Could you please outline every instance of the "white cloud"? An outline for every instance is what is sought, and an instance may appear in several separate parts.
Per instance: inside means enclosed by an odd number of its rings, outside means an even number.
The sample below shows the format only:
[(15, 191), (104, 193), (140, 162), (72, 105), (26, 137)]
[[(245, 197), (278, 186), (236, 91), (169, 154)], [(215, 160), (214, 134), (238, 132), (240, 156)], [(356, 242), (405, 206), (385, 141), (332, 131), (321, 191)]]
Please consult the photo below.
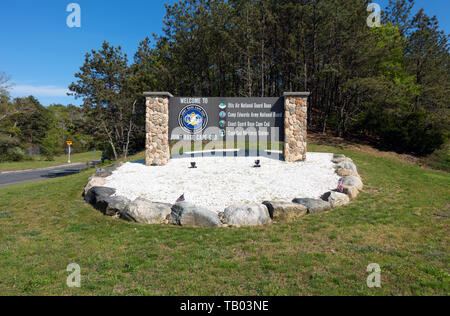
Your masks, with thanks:
[(64, 88), (50, 85), (48, 86), (42, 86), (22, 85), (14, 85), (11, 89), (11, 93), (15, 96), (27, 96), (32, 95), (38, 97), (65, 97), (69, 91), (67, 88)]

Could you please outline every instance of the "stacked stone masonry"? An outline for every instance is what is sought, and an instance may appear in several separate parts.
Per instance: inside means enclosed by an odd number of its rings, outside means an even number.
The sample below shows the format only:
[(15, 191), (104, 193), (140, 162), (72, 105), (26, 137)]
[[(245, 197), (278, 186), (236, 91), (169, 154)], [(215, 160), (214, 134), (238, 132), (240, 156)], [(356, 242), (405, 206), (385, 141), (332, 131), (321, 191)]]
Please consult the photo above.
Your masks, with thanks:
[(157, 95), (153, 96), (147, 96), (146, 101), (146, 164), (148, 166), (165, 166), (170, 160), (169, 131), (169, 95), (162, 95), (160, 96)]
[(298, 96), (285, 96), (285, 132), (284, 157), (286, 162), (306, 161), (307, 145), (307, 96)]
[[(169, 129), (169, 99), (173, 96), (166, 92), (158, 93), (150, 93), (145, 93), (146, 97), (146, 132), (147, 136), (146, 143), (146, 166), (165, 166), (170, 160)], [(307, 99), (310, 93), (285, 93), (285, 121), (284, 158), (286, 162), (290, 162), (305, 161), (307, 150)]]

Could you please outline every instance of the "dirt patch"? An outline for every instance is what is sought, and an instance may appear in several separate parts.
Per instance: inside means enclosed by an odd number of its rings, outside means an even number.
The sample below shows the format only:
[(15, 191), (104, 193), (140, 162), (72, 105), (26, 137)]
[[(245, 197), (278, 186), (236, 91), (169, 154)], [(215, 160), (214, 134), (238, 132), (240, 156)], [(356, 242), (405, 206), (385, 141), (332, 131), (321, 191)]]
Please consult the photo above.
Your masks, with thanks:
[(378, 157), (391, 158), (399, 160), (406, 163), (418, 165), (421, 167), (426, 168), (433, 169), (433, 168), (424, 164), (421, 160), (421, 158), (412, 155), (404, 154), (399, 154), (394, 152), (388, 151), (383, 151), (373, 147), (369, 142), (370, 141), (365, 142), (360, 140), (356, 141), (346, 139), (329, 135), (325, 135), (318, 133), (308, 133), (308, 139), (310, 143), (318, 145), (323, 145), (334, 146), (346, 150), (350, 150), (359, 151)]

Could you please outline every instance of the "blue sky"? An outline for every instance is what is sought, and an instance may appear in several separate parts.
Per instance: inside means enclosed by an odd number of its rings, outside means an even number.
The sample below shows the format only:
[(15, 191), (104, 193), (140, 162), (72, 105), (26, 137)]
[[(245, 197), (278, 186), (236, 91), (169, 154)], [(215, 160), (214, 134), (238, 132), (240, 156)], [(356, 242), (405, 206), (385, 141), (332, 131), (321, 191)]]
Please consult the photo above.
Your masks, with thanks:
[[(0, 13), (0, 36), (2, 44), (0, 51), (0, 72), (5, 72), (10, 75), (15, 86), (11, 94), (14, 97), (34, 95), (45, 105), (56, 103), (80, 105), (80, 101), (66, 95), (68, 85), (74, 80), (74, 74), (83, 63), (85, 53), (93, 49), (98, 49), (105, 39), (114, 45), (120, 45), (131, 59), (139, 42), (147, 36), (162, 32), (162, 20), (165, 14), (164, 3), (172, 3), (176, 0), (156, 1), (158, 0), (32, 0), (2, 1)], [(441, 27), (450, 34), (450, 20), (447, 16), (450, 12), (450, 0), (416, 0), (416, 10), (420, 7), (424, 7), (428, 15), (438, 15)], [(66, 6), (72, 2), (77, 3), (81, 6), (81, 28), (69, 28), (66, 24), (67, 17), (70, 13), (66, 12)], [(377, 0), (383, 9), (389, 0)]]

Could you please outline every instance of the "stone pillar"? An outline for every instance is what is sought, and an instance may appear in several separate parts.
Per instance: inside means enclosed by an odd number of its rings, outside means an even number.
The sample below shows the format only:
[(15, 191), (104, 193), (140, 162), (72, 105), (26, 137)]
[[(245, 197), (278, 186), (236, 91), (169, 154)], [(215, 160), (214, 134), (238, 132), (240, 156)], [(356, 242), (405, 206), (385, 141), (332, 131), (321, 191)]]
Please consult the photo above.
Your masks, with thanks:
[(289, 92), (284, 94), (285, 102), (285, 116), (284, 120), (285, 126), (284, 153), (284, 158), (286, 162), (306, 161), (307, 145), (307, 100), (310, 93), (306, 92)]
[(144, 95), (146, 98), (146, 166), (165, 166), (170, 160), (169, 129), (169, 99), (174, 96), (167, 92), (145, 92)]

